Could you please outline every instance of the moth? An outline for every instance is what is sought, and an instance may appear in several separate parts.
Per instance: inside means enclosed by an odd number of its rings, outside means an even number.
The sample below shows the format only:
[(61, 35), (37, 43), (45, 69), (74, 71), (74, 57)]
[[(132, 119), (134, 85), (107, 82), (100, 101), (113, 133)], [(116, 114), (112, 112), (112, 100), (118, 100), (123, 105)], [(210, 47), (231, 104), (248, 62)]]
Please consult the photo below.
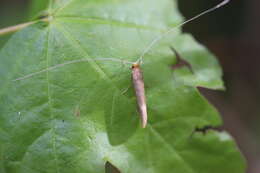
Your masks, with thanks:
[[(147, 114), (147, 107), (145, 93), (145, 89), (142, 71), (141, 69), (141, 65), (138, 63), (133, 63), (132, 66), (132, 80), (135, 92), (138, 108), (139, 114), (140, 112), (141, 122), (142, 128), (145, 128), (147, 124), (148, 115)], [(171, 49), (175, 54), (177, 59), (177, 63), (175, 64), (174, 68), (177, 68), (183, 66), (187, 66), (192, 73), (194, 73), (190, 64), (186, 61), (182, 59), (177, 51), (171, 45)]]
[(139, 113), (140, 113), (142, 128), (145, 128), (147, 123), (147, 107), (146, 102), (145, 91), (143, 77), (141, 68), (139, 63), (134, 63), (132, 66), (132, 80), (134, 88), (137, 101)]

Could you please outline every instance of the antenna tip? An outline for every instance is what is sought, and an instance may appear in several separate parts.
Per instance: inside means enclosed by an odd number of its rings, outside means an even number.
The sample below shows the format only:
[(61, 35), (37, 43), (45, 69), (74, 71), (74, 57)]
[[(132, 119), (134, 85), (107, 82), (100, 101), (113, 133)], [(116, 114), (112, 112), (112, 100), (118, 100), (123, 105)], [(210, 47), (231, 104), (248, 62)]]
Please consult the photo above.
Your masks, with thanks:
[(229, 0), (226, 0), (222, 1), (219, 5), (218, 3), (217, 8), (219, 8), (225, 5), (231, 1)]

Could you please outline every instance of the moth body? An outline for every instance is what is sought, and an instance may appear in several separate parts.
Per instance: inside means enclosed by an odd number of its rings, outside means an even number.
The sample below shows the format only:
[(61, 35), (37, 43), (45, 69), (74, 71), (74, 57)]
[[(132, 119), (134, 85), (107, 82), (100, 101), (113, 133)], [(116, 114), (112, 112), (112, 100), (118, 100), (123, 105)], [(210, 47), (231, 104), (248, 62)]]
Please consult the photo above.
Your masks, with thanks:
[(135, 91), (135, 93), (137, 101), (138, 108), (141, 118), (142, 127), (145, 128), (147, 123), (147, 108), (146, 104), (145, 91), (143, 78), (142, 71), (139, 64), (137, 63), (136, 63), (132, 65), (132, 78), (133, 84)]

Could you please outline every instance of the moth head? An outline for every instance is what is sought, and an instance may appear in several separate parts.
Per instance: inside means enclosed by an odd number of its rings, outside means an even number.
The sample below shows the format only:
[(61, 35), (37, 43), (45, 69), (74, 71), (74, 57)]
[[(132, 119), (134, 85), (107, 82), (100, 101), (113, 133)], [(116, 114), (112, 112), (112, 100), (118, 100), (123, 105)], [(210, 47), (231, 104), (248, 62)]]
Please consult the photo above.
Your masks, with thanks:
[(133, 63), (132, 65), (132, 69), (137, 68), (141, 67), (140, 66), (140, 64), (138, 63)]

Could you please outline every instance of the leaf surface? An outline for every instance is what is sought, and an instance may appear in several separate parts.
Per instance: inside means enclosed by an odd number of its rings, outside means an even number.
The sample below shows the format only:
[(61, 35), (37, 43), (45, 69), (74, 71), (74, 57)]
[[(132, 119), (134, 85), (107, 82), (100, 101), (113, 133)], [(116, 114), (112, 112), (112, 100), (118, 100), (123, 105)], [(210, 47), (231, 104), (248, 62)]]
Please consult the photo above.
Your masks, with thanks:
[[(221, 70), (214, 56), (194, 40), (191, 35), (181, 33), (180, 28), (162, 39), (146, 54), (142, 65), (147, 99), (149, 120), (147, 128), (141, 130), (131, 78), (131, 65), (122, 63), (114, 60), (136, 61), (144, 50), (154, 38), (166, 31), (170, 27), (177, 25), (183, 20), (172, 0), (88, 0), (60, 0), (50, 5), (48, 11), (52, 17), (49, 22), (39, 22), (13, 35), (0, 52), (0, 128), (0, 170), (5, 173), (56, 172), (79, 172), (100, 173), (105, 171), (105, 163), (109, 162), (124, 173), (142, 172), (170, 173), (174, 172), (187, 173), (215, 173), (244, 172), (245, 163), (232, 138), (225, 132), (218, 132), (211, 130), (204, 134), (193, 131), (199, 127), (221, 125), (221, 120), (216, 110), (201, 96), (196, 87), (201, 86), (214, 89), (222, 89)], [(176, 63), (175, 56), (169, 46), (174, 46), (185, 60), (191, 64), (195, 73), (190, 73), (186, 67), (174, 70), (170, 67)], [(87, 60), (76, 63), (66, 63), (84, 58)], [(19, 77), (34, 73), (29, 77), (23, 79)], [(22, 80), (12, 81), (18, 78)]]

